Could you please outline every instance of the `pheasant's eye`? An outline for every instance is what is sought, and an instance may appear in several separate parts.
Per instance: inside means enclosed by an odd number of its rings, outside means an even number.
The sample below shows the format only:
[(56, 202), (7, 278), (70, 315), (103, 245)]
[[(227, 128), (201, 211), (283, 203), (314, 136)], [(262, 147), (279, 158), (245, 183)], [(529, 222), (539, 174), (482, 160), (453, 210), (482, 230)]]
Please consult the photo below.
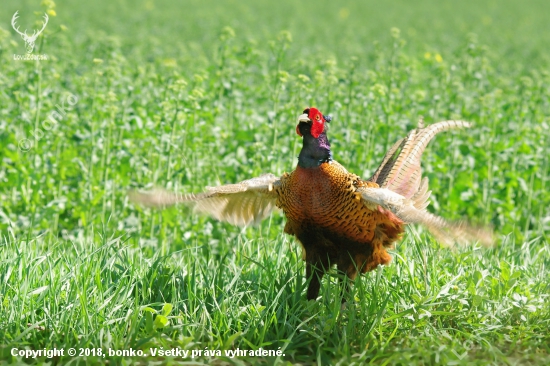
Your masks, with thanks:
[(320, 121), (320, 116), (318, 115), (316, 115), (315, 119), (316, 121)]

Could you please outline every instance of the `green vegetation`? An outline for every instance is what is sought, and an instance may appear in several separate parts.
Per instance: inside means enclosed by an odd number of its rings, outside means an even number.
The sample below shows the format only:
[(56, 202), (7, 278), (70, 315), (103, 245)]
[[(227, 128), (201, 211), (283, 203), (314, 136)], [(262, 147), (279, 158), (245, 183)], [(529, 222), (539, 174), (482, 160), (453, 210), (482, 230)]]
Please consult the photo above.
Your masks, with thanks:
[[(548, 1), (461, 1), (417, 1), (412, 9), (409, 1), (322, 2), (114, 0), (91, 4), (74, 0), (51, 2), (3, 0), (0, 17), (0, 362), (43, 363), (49, 358), (27, 359), (11, 356), (11, 349), (94, 348), (150, 352), (150, 348), (197, 350), (282, 350), (284, 357), (201, 357), (186, 360), (210, 363), (325, 364), (550, 364), (550, 243), (550, 170), (550, 75)], [(241, 229), (194, 214), (182, 206), (160, 212), (133, 207), (126, 195), (128, 188), (162, 186), (182, 192), (200, 192), (204, 186), (234, 182), (269, 172), (277, 174), (293, 170), (301, 142), (294, 130), (297, 115), (310, 104), (335, 117), (329, 132), (336, 160), (363, 177), (369, 177), (391, 143), (415, 126), (422, 115), (427, 124), (451, 118), (474, 122), (474, 129), (440, 134), (429, 147), (422, 162), (433, 192), (431, 210), (449, 219), (463, 218), (494, 226), (499, 241), (495, 248), (443, 248), (420, 228), (413, 227), (394, 251), (392, 264), (360, 278), (353, 290), (354, 300), (341, 312), (335, 274), (325, 277), (319, 302), (306, 302), (304, 268), (298, 243), (282, 233), (284, 218), (277, 213), (257, 227)], [(18, 9), (22, 29), (31, 29), (46, 10), (51, 14), (48, 26), (37, 42), (34, 54), (48, 54), (49, 61), (15, 61), (12, 55), (25, 53), (23, 40), (11, 29), (10, 18)], [(54, 358), (60, 363), (104, 363), (102, 356)], [(141, 357), (113, 357), (114, 362), (143, 362)], [(182, 361), (181, 357), (148, 356), (150, 360)]]

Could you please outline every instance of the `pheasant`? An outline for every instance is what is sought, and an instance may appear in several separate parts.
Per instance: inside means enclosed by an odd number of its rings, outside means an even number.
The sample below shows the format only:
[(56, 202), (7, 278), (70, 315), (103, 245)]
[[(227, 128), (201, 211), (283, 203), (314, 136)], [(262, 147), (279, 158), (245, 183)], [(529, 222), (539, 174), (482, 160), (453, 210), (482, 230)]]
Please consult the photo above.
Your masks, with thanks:
[(267, 174), (238, 183), (206, 188), (206, 192), (197, 194), (176, 194), (161, 190), (149, 192), (130, 192), (130, 200), (148, 207), (164, 207), (179, 203), (193, 204), (196, 211), (208, 214), (219, 220), (242, 226), (261, 221), (276, 208), (281, 209), (286, 217), (285, 233), (295, 236), (303, 247), (302, 256), (306, 263), (306, 276), (309, 281), (306, 299), (316, 299), (319, 294), (321, 279), (331, 266), (336, 264), (338, 271), (345, 275), (341, 280), (342, 302), (346, 301), (345, 293), (349, 292), (349, 283), (355, 279), (358, 273), (365, 273), (390, 262), (391, 257), (386, 250), (401, 238), (406, 224), (415, 223), (423, 225), (439, 240), (447, 244), (478, 241), (489, 246), (492, 241), (490, 230), (474, 227), (462, 222), (450, 222), (427, 211), (428, 200), (431, 193), (428, 189), (428, 179), (421, 176), (420, 158), (430, 140), (439, 132), (455, 128), (468, 128), (471, 124), (461, 121), (444, 121), (426, 127), (420, 126), (392, 146), (371, 178), (364, 180), (347, 170), (333, 159), (327, 134), (327, 125), (331, 120), (331, 116), (325, 116), (317, 109), (312, 107), (304, 110), (299, 117), (296, 132), (303, 140), (303, 146), (299, 155), (296, 170), (278, 177), (272, 174)]

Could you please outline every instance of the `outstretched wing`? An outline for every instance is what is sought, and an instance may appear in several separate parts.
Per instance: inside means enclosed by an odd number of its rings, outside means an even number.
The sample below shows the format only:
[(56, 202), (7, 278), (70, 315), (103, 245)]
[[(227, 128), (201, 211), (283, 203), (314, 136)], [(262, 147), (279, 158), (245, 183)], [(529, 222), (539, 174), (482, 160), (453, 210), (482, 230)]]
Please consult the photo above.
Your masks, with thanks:
[(406, 223), (420, 224), (427, 228), (439, 241), (447, 245), (452, 245), (453, 243), (466, 244), (478, 241), (482, 244), (488, 246), (492, 245), (494, 241), (492, 231), (488, 229), (480, 227), (476, 227), (462, 221), (456, 222), (450, 222), (425, 210), (425, 208), (418, 208), (413, 200), (405, 197), (386, 188), (374, 188), (362, 187), (357, 190), (361, 195), (363, 203), (369, 208), (374, 209), (379, 206), (384, 210), (390, 211), (401, 220)]
[(418, 128), (413, 130), (404, 138), (396, 142), (386, 154), (380, 166), (369, 180), (378, 184), (381, 188), (371, 188), (363, 187), (358, 190), (365, 205), (372, 208), (379, 206), (383, 209), (391, 212), (401, 220), (407, 223), (416, 223), (424, 226), (439, 240), (448, 245), (457, 242), (463, 244), (476, 241), (488, 246), (493, 243), (492, 232), (487, 229), (475, 227), (465, 222), (450, 222), (438, 216), (429, 213), (426, 209), (431, 191), (428, 190), (428, 181), (426, 177), (422, 178), (421, 157), (427, 145), (437, 133), (454, 128), (468, 128), (472, 124), (462, 121), (444, 121), (423, 128), (422, 121)]
[(237, 183), (214, 187), (207, 187), (206, 192), (197, 194), (178, 194), (161, 189), (157, 189), (147, 192), (131, 191), (129, 195), (132, 202), (148, 207), (164, 208), (179, 203), (189, 204), (194, 206), (195, 211), (207, 214), (219, 220), (236, 225), (244, 226), (252, 223), (256, 224), (269, 215), (275, 207), (277, 196), (276, 189), (280, 184), (280, 180), (272, 174), (267, 174)]

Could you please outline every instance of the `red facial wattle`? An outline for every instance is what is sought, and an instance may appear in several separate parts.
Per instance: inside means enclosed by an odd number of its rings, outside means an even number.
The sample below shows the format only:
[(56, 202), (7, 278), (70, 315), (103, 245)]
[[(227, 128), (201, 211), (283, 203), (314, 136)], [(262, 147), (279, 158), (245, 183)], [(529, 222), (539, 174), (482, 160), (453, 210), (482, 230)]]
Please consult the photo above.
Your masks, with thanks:
[(311, 121), (312, 121), (311, 134), (314, 138), (318, 138), (320, 134), (324, 131), (325, 127), (325, 119), (321, 112), (318, 109), (314, 108), (310, 108), (308, 116)]
[(304, 110), (302, 115), (298, 118), (298, 124), (296, 127), (296, 133), (300, 136), (302, 136), (302, 132), (300, 131), (300, 127), (304, 124), (309, 124), (309, 132), (316, 140), (325, 130), (325, 123), (330, 121), (330, 117), (325, 117), (318, 109), (311, 107)]

